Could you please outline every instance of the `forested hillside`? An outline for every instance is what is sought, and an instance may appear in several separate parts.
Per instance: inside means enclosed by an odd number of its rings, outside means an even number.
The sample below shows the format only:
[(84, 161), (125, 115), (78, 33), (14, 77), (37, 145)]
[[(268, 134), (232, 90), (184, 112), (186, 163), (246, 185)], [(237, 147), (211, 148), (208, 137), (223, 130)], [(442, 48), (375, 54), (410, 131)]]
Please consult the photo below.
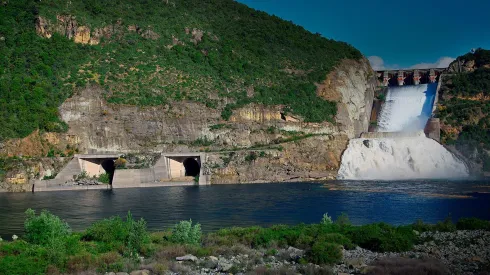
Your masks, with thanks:
[(336, 111), (335, 103), (321, 99), (316, 94), (316, 84), (324, 79), (328, 72), (344, 58), (361, 59), (360, 52), (348, 44), (327, 39), (318, 34), (313, 34), (294, 24), (249, 8), (232, 0), (92, 0), (52, 1), (16, 0), (3, 2), (0, 12), (0, 141), (7, 138), (24, 137), (36, 129), (47, 131), (65, 131), (67, 127), (58, 117), (57, 107), (78, 89), (90, 83), (103, 86), (107, 102), (142, 106), (163, 105), (171, 106), (172, 102), (185, 100), (204, 103), (207, 107), (219, 109), (224, 120), (228, 119), (236, 108), (254, 102), (269, 105), (283, 105), (285, 111), (302, 117), (311, 122), (332, 121)]
[[(449, 78), (445, 80), (445, 87), (441, 90), (442, 94), (438, 115), (441, 119), (443, 124), (441, 134), (442, 134), (443, 142), (456, 145), (457, 149), (471, 159), (482, 164), (485, 171), (490, 171), (490, 157), (488, 152), (490, 151), (490, 50), (479, 49), (473, 52), (457, 58), (464, 69), (464, 72), (452, 74)], [(455, 67), (457, 62), (449, 67)]]

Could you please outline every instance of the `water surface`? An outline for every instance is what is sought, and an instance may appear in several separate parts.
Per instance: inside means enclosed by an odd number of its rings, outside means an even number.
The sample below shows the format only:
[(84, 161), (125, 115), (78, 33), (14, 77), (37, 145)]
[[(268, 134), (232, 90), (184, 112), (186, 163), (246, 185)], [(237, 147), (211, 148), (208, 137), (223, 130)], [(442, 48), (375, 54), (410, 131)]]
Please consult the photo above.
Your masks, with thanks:
[(347, 213), (354, 224), (361, 224), (384, 221), (393, 224), (408, 224), (418, 219), (422, 219), (427, 222), (436, 222), (444, 219), (450, 214), (455, 220), (461, 217), (477, 217), (490, 220), (490, 184), (482, 181), (400, 181), (396, 182), (362, 181), (337, 181), (325, 183), (298, 183), (200, 186), (164, 187), (153, 188), (25, 193), (0, 193), (0, 235), (4, 238), (13, 234), (22, 234), (25, 209), (30, 208), (37, 210), (46, 209), (66, 220), (74, 230), (83, 230), (95, 221), (115, 215), (125, 216), (128, 210), (137, 218), (142, 217), (148, 222), (149, 230), (159, 230), (166, 229), (180, 220), (189, 219), (200, 222), (205, 231), (215, 230), (223, 227), (260, 225), (309, 223), (318, 222), (326, 211), (334, 218), (343, 212)]

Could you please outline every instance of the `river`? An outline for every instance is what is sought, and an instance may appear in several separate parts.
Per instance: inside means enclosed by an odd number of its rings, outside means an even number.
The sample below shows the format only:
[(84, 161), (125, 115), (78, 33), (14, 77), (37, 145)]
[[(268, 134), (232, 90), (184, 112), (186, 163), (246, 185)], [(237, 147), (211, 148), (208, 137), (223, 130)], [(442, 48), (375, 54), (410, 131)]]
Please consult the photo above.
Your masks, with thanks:
[(335, 218), (344, 211), (355, 225), (382, 221), (393, 224), (409, 224), (418, 219), (433, 223), (443, 220), (450, 214), (454, 220), (463, 217), (474, 217), (490, 219), (490, 183), (481, 181), (335, 181), (334, 182), (230, 185), (164, 187), (153, 188), (23, 193), (0, 193), (0, 235), (4, 238), (23, 233), (24, 211), (29, 208), (37, 210), (46, 209), (66, 220), (74, 230), (83, 230), (94, 222), (115, 215), (125, 216), (128, 210), (137, 218), (143, 217), (147, 222), (150, 230), (162, 230), (170, 227), (178, 221), (188, 219), (201, 223), (204, 231), (216, 230), (223, 227), (260, 225), (310, 223), (319, 222), (325, 212)]

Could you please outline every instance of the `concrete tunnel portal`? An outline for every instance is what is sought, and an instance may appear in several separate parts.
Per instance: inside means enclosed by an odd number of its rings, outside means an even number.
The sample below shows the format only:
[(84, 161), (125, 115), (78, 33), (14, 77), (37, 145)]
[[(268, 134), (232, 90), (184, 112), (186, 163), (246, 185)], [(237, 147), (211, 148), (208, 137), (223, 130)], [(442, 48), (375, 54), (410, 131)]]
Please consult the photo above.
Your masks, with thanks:
[(105, 159), (101, 164), (102, 167), (109, 176), (109, 184), (113, 185), (112, 184), (115, 170), (115, 163), (113, 159)]
[(200, 165), (198, 161), (196, 159), (192, 158), (188, 158), (184, 160), (183, 163), (185, 170), (185, 176), (190, 176), (195, 177), (199, 175), (200, 173)]

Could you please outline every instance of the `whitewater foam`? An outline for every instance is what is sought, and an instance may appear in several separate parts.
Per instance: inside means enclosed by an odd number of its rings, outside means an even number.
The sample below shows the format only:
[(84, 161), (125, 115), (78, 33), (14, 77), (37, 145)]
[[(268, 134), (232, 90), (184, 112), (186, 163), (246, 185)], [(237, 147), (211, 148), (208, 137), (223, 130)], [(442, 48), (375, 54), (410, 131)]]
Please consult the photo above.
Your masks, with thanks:
[(360, 139), (352, 139), (343, 155), (341, 166), (338, 173), (338, 179), (345, 179), (352, 180), (356, 179), (375, 180), (431, 179), (451, 179), (468, 177), (468, 169), (465, 164), (448, 151), (440, 144), (432, 139), (426, 138), (423, 132), (420, 132), (418, 136), (414, 137)]
[(436, 90), (438, 84), (420, 84), (422, 85), (412, 86), (390, 87), (387, 94), (378, 119), (378, 125), (377, 132), (383, 132), (416, 131), (424, 128), (431, 114)]

